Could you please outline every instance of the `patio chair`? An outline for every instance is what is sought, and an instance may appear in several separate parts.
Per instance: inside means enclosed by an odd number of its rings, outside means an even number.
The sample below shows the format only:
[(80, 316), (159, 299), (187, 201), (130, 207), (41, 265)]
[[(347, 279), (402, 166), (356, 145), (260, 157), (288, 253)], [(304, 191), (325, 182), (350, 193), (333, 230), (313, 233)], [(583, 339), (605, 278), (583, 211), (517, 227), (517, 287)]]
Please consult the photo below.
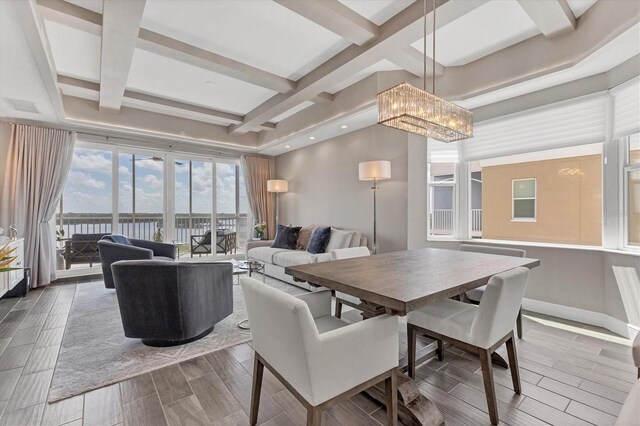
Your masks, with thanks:
[(100, 233), (98, 234), (73, 234), (70, 239), (65, 241), (64, 257), (65, 263), (65, 269), (69, 270), (72, 264), (84, 264), (88, 263), (91, 268), (94, 263), (100, 262), (100, 256), (98, 252), (98, 241), (110, 233)]

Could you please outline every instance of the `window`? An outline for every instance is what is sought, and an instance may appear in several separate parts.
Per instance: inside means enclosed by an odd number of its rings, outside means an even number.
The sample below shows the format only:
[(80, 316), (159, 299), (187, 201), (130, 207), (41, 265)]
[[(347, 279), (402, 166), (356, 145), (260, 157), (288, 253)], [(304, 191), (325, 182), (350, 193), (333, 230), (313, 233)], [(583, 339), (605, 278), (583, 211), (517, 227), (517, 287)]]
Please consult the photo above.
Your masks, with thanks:
[(625, 189), (624, 193), (625, 213), (625, 246), (640, 248), (640, 134), (636, 134), (627, 138), (626, 163), (624, 170), (624, 181)]
[(471, 238), (587, 245), (602, 245), (602, 144), (592, 144), (485, 159), (469, 162), (470, 180), (470, 206)]
[[(90, 149), (79, 146), (74, 151), (73, 158), (60, 203), (59, 212), (56, 216), (57, 262), (57, 270), (75, 269), (89, 267), (89, 263), (70, 258), (65, 251), (67, 246), (71, 249), (71, 237), (76, 234), (87, 234), (110, 233), (112, 228), (112, 166), (113, 157), (110, 151), (95, 149)], [(92, 263), (92, 267), (99, 267), (99, 264)]]
[(429, 197), (429, 236), (453, 236), (456, 222), (456, 214), (455, 204), (456, 196), (455, 163), (429, 163), (428, 185)]
[(175, 161), (175, 207), (174, 242), (179, 243), (181, 251), (189, 251), (192, 235), (202, 235), (211, 230), (213, 199), (212, 195), (213, 187), (212, 162), (179, 159)]
[(536, 215), (536, 178), (531, 179), (514, 179), (512, 182), (512, 220), (517, 221), (535, 221)]
[(126, 154), (122, 153), (118, 155), (119, 165), (119, 196), (118, 211), (119, 233), (132, 238), (159, 241), (164, 241), (163, 219), (164, 209), (164, 184), (163, 180), (164, 170), (164, 156), (137, 154)]

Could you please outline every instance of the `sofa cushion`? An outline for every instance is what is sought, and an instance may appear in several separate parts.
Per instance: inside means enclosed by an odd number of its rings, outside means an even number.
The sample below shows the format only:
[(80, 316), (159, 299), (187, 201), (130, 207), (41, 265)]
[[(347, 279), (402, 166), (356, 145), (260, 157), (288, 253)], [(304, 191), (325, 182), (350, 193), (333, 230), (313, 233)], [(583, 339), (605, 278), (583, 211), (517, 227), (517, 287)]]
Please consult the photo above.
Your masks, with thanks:
[(312, 254), (323, 253), (325, 252), (331, 236), (331, 227), (317, 227), (314, 231), (307, 247), (307, 251)]
[(278, 253), (288, 250), (283, 249), (268, 247), (257, 247), (249, 250), (247, 254), (248, 258), (257, 260), (263, 262), (269, 263), (273, 263), (273, 256)]
[(354, 233), (350, 243), (349, 248), (358, 247), (361, 245), (361, 232), (357, 231), (354, 231)]
[(314, 230), (317, 228), (317, 225), (310, 225), (305, 227), (301, 228), (300, 233), (299, 231), (296, 247), (297, 250), (306, 250), (309, 243)]
[(291, 227), (278, 224), (277, 229), (277, 233), (274, 241), (271, 246), (273, 248), (277, 248), (295, 250), (298, 237), (301, 227)]
[(331, 253), (319, 253), (315, 255), (314, 256), (314, 262), (312, 263), (319, 263), (324, 262), (331, 261)]
[(310, 253), (305, 251), (293, 250), (288, 250), (277, 253), (273, 255), (273, 264), (283, 267), (287, 267), (292, 266), (313, 263), (314, 261), (314, 255)]
[(331, 228), (331, 236), (328, 244), (325, 251), (329, 253), (333, 250), (337, 249), (348, 248), (350, 245), (353, 237), (354, 231), (348, 231), (340, 230), (335, 228)]

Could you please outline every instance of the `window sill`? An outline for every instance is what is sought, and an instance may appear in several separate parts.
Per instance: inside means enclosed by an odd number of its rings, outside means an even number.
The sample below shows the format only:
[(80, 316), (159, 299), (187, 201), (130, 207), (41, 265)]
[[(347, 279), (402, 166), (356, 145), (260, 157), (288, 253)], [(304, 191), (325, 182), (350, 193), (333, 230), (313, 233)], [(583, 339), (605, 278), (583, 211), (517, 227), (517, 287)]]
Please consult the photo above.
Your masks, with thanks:
[(538, 221), (534, 218), (533, 219), (523, 218), (514, 218), (510, 220), (512, 221), (510, 222), (519, 222), (530, 223), (534, 223)]
[(499, 240), (475, 238), (470, 239), (448, 238), (428, 238), (426, 242), (446, 242), (474, 243), (482, 246), (483, 243), (497, 245), (531, 247), (552, 248), (560, 249), (579, 250), (605, 252), (615, 254), (629, 255), (635, 257), (640, 257), (640, 250), (633, 249), (629, 248), (617, 249), (604, 248), (600, 246), (551, 243), (508, 240)]

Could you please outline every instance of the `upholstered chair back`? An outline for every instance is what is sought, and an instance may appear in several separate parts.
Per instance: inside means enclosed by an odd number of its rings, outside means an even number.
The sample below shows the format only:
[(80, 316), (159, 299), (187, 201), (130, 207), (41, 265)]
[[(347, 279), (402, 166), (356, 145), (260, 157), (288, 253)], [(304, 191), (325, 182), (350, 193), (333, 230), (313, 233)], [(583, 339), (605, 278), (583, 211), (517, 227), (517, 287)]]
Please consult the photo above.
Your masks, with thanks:
[(359, 246), (361, 247), (356, 247), (339, 249), (335, 249), (331, 251), (331, 261), (337, 260), (353, 258), (367, 256), (371, 255), (367, 247)]
[(277, 371), (308, 401), (312, 401), (312, 395), (307, 352), (310, 348), (305, 348), (305, 340), (318, 339), (318, 332), (308, 305), (303, 301), (293, 296), (273, 288), (248, 276), (240, 279), (251, 329), (254, 349)]
[(509, 248), (470, 244), (461, 244), (459, 247), (459, 251), (475, 252), (480, 253), (499, 255), (509, 256), (516, 257), (526, 257), (526, 252), (525, 250)]
[(529, 269), (525, 267), (519, 267), (490, 277), (488, 284), (471, 327), (470, 335), (474, 345), (487, 349), (512, 330), (517, 316), (520, 309), (528, 281)]

